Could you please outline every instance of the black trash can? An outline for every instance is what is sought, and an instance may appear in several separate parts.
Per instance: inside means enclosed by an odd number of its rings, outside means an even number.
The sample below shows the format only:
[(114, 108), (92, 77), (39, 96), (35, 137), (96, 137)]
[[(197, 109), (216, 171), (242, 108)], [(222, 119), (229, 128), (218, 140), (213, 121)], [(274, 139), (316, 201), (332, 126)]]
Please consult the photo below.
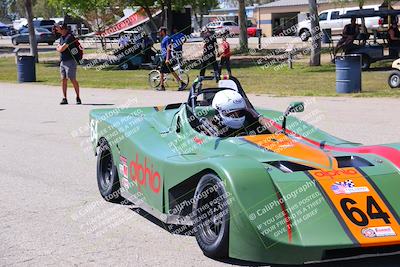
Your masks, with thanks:
[(18, 82), (22, 83), (25, 82), (35, 82), (36, 80), (35, 61), (35, 57), (33, 56), (17, 56), (17, 74)]
[(362, 88), (362, 70), (361, 66), (362, 64), (361, 55), (355, 54), (351, 54), (349, 55), (339, 56), (335, 58), (336, 68), (336, 93), (357, 93), (361, 92)]

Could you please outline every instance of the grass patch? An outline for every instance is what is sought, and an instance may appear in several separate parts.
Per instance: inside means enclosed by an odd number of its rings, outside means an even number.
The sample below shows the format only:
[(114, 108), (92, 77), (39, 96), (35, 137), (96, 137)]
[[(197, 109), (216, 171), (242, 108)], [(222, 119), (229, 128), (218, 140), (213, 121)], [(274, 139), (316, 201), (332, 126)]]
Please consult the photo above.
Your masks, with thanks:
[[(239, 67), (233, 69), (233, 73), (241, 82), (246, 92), (268, 94), (278, 96), (337, 96), (335, 89), (335, 83), (336, 77), (334, 65), (328, 64), (318, 67), (311, 68), (307, 64), (299, 63), (294, 63), (294, 69), (289, 69), (284, 65), (281, 67), (271, 67), (264, 69), (257, 66)], [(111, 70), (105, 70), (97, 71), (94, 69), (84, 69), (79, 66), (78, 73), (78, 79), (82, 87), (101, 88), (118, 89), (122, 88), (133, 89), (146, 89), (151, 90), (148, 85), (147, 81), (149, 70), (133, 70), (129, 71)], [(390, 89), (387, 83), (389, 71), (371, 71), (363, 73), (363, 93), (352, 95), (358, 97), (400, 97), (400, 89), (394, 90)], [(36, 64), (37, 79), (40, 83), (52, 85), (59, 85), (59, 73), (58, 66), (51, 64)], [(7, 82), (16, 82), (17, 78), (15, 60), (14, 58), (0, 58), (0, 81)], [(189, 74), (192, 81), (198, 74), (199, 70), (192, 70)], [(390, 62), (383, 66), (384, 67), (390, 66)], [(169, 90), (176, 90), (172, 85)]]

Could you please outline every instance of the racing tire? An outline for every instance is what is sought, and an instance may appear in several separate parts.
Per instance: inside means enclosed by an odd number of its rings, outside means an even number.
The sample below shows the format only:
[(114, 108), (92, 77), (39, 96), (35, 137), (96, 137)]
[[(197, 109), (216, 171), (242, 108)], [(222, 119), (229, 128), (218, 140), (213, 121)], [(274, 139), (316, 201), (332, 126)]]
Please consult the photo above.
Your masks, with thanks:
[(150, 71), (148, 79), (149, 85), (151, 88), (155, 89), (159, 87), (161, 82), (160, 80), (161, 74), (159, 70), (153, 70), (151, 71)]
[(230, 217), (228, 204), (226, 199), (227, 194), (220, 178), (213, 174), (205, 174), (200, 180), (195, 191), (192, 216), (193, 214), (193, 225), (197, 242), (205, 255), (214, 258), (228, 258), (229, 238), (229, 219)]
[(400, 71), (396, 70), (396, 71), (391, 72), (389, 76), (388, 81), (389, 86), (393, 89), (400, 88)]
[(362, 70), (368, 70), (370, 68), (371, 62), (370, 57), (367, 55), (362, 55), (362, 66), (361, 64)]
[(121, 195), (120, 186), (117, 167), (115, 166), (111, 150), (108, 143), (105, 140), (100, 146), (98, 155), (97, 160), (97, 180), (99, 191), (101, 195), (106, 201), (114, 203), (120, 203), (124, 200)]
[(305, 29), (301, 30), (299, 35), (300, 39), (304, 42), (307, 42), (311, 36), (311, 34), (309, 30), (308, 29)]

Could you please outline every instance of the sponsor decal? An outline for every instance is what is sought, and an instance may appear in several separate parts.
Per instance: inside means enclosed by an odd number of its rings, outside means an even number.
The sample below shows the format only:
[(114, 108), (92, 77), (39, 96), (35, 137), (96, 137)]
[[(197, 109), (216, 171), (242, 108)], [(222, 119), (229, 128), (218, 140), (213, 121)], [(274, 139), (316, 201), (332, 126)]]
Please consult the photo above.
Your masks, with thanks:
[(365, 237), (369, 238), (386, 237), (392, 236), (396, 236), (396, 234), (391, 226), (384, 226), (380, 227), (374, 227), (366, 228), (362, 229), (362, 233)]
[(127, 159), (125, 157), (121, 156), (120, 157), (120, 161), (119, 168), (120, 172), (123, 176), (124, 178), (128, 178), (128, 170)]
[(141, 187), (145, 187), (149, 186), (151, 191), (155, 193), (159, 193), (161, 188), (162, 179), (160, 174), (155, 169), (153, 164), (151, 164), (147, 157), (144, 158), (143, 163), (140, 163), (139, 156), (137, 152), (135, 161), (132, 160), (130, 163), (129, 168), (130, 179), (135, 183), (137, 183), (138, 189), (140, 192)]
[(347, 180), (343, 182), (337, 182), (331, 186), (332, 191), (337, 195), (345, 194), (364, 193), (369, 192), (369, 191), (368, 187), (362, 186), (364, 187), (356, 187), (353, 181), (351, 180)]

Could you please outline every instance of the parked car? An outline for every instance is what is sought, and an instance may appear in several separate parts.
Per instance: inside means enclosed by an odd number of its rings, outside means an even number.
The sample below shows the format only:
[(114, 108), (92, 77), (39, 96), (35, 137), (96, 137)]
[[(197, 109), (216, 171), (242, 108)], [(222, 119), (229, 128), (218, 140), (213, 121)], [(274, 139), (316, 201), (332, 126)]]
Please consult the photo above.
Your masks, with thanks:
[(56, 23), (55, 20), (34, 20), (33, 23), (35, 28), (44, 28), (50, 31), (52, 31), (52, 29), (55, 23)]
[(206, 27), (217, 34), (223, 34), (228, 33), (231, 35), (239, 35), (240, 31), (240, 27), (239, 26), (236, 22), (232, 21), (216, 21), (214, 22), (210, 22)]
[[(232, 21), (216, 21), (214, 22), (208, 23), (206, 27), (212, 31), (213, 31), (218, 34), (223, 34), (227, 33), (231, 35), (232, 36), (236, 36), (240, 34), (240, 28), (238, 24), (236, 22)], [(251, 22), (249, 23), (248, 21), (247, 29), (247, 33), (248, 37), (257, 37), (257, 33), (261, 34), (261, 31), (255, 26), (253, 26)]]
[(13, 28), (5, 24), (0, 22), (0, 35), (5, 36), (10, 36), (13, 32)]
[[(35, 28), (35, 32), (36, 38), (37, 43), (46, 43), (50, 45), (53, 45), (56, 40), (56, 36), (50, 31), (44, 28)], [(29, 43), (29, 29), (27, 28), (22, 28), (18, 34), (12, 36), (12, 44), (17, 45), (21, 43)]]
[[(333, 35), (341, 34), (345, 25), (350, 24), (350, 19), (339, 18), (340, 16), (345, 14), (350, 11), (353, 11), (361, 9), (358, 7), (352, 7), (348, 8), (341, 8), (325, 10), (319, 13), (319, 17), (320, 25), (321, 29), (330, 29)], [(308, 16), (308, 19), (301, 21), (298, 25), (297, 34), (303, 41), (307, 41), (311, 36), (311, 21)], [(378, 16), (379, 17), (373, 17), (365, 18), (365, 24), (368, 31), (377, 30), (382, 26), (383, 22), (382, 18)], [(372, 5), (366, 6), (362, 9), (368, 9), (379, 10), (379, 5)], [(358, 19), (357, 23), (361, 25), (361, 19)]]

